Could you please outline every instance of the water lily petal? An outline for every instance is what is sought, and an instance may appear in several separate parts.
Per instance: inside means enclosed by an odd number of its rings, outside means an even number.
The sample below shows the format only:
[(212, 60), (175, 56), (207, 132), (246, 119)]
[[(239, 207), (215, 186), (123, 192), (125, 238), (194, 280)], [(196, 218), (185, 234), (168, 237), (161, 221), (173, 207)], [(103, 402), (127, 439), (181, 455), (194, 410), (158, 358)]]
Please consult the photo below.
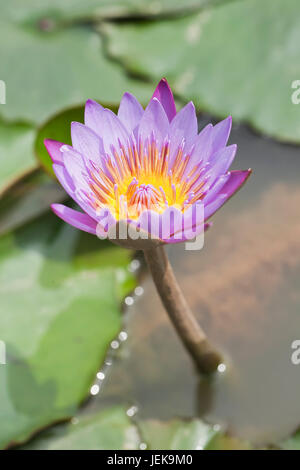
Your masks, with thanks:
[(63, 164), (71, 178), (74, 184), (77, 189), (79, 185), (85, 189), (88, 187), (88, 176), (84, 162), (84, 157), (77, 151), (72, 147), (65, 144), (61, 149)]
[(196, 138), (193, 145), (193, 149), (191, 153), (190, 161), (187, 167), (185, 174), (186, 174), (196, 165), (201, 162), (203, 166), (210, 157), (212, 149), (212, 134), (213, 128), (212, 124), (208, 124), (199, 134)]
[(232, 125), (232, 118), (233, 117), (229, 116), (227, 118), (217, 124), (213, 127), (213, 136), (212, 151), (214, 152), (220, 149), (221, 148), (226, 146), (230, 133)]
[(218, 178), (216, 180), (212, 186), (210, 188), (207, 194), (203, 199), (203, 203), (207, 205), (208, 204), (213, 201), (216, 196), (221, 190), (230, 177), (230, 173), (225, 173), (227, 174), (222, 175)]
[(160, 102), (161, 103), (170, 122), (172, 121), (176, 114), (176, 107), (172, 91), (166, 79), (164, 77), (159, 83), (156, 88), (152, 97), (153, 100), (153, 98), (157, 98)]
[(160, 146), (169, 132), (169, 121), (162, 105), (156, 98), (155, 98), (150, 101), (141, 119), (138, 131), (139, 136), (144, 143), (148, 139), (150, 139), (153, 133), (158, 142), (159, 147)]
[(245, 182), (250, 175), (252, 170), (251, 169), (243, 171), (234, 171), (230, 172), (230, 177), (216, 196), (215, 199), (205, 206), (205, 221), (210, 217), (229, 199)]
[(229, 197), (231, 197), (246, 181), (250, 175), (252, 171), (253, 170), (249, 169), (247, 170), (234, 170), (230, 172), (230, 177), (226, 183), (222, 188), (220, 192), (223, 194), (225, 194)]
[(144, 112), (143, 108), (136, 98), (130, 93), (125, 93), (122, 98), (119, 108), (118, 113), (118, 117), (127, 130), (129, 134), (135, 130), (139, 123), (142, 117)]
[(185, 139), (187, 147), (191, 145), (197, 135), (198, 126), (195, 108), (194, 103), (190, 102), (182, 108), (176, 115), (172, 121), (170, 125), (170, 136), (178, 134), (182, 136)]
[(60, 164), (53, 164), (53, 170), (58, 180), (65, 190), (71, 197), (73, 197), (75, 190), (75, 186), (72, 178), (71, 178), (64, 165)]
[(44, 142), (44, 144), (51, 158), (53, 163), (58, 163), (62, 162), (62, 155), (60, 151), (60, 149), (64, 144), (58, 141), (57, 141), (50, 139), (45, 139)]
[(81, 208), (85, 212), (91, 217), (97, 221), (97, 213), (91, 205), (85, 193), (86, 192), (82, 191), (82, 186), (76, 187), (77, 181), (72, 179), (70, 175), (64, 165), (58, 164), (54, 164), (53, 167), (54, 172), (58, 180), (67, 193)]
[(90, 180), (87, 168), (88, 162), (71, 146), (64, 145), (61, 150), (62, 151), (64, 172), (58, 167), (63, 165), (53, 165), (53, 168), (60, 182), (68, 193), (77, 203), (83, 210), (96, 220), (98, 220), (98, 218), (95, 207), (90, 203), (96, 198), (90, 186)]
[(103, 154), (103, 147), (102, 142), (99, 136), (92, 130), (88, 127), (78, 122), (71, 122), (71, 133), (72, 143), (75, 150), (82, 154), (83, 158), (86, 158), (92, 161), (96, 164), (100, 164), (100, 155)]
[(119, 118), (109, 109), (104, 109), (101, 115), (101, 135), (103, 143), (104, 151), (113, 157), (112, 150), (112, 145), (117, 151), (120, 147), (120, 144), (126, 146), (129, 138), (129, 135), (125, 127)]
[(208, 172), (209, 176), (209, 183), (211, 184), (221, 175), (227, 172), (229, 168), (232, 163), (236, 153), (237, 148), (238, 147), (234, 144), (227, 147), (221, 149), (212, 155), (209, 162), (211, 166)]
[(106, 238), (108, 232), (112, 227), (116, 225), (117, 221), (108, 208), (102, 208), (96, 212), (96, 219), (98, 223), (97, 230), (97, 236)]
[(104, 109), (100, 104), (93, 100), (90, 99), (86, 101), (84, 117), (85, 125), (94, 131), (97, 135), (101, 137), (101, 131), (102, 133), (101, 124), (101, 119), (102, 113)]
[(90, 217), (86, 214), (77, 211), (67, 207), (61, 204), (52, 204), (51, 207), (54, 213), (63, 220), (67, 223), (81, 230), (95, 235), (97, 227), (97, 222)]

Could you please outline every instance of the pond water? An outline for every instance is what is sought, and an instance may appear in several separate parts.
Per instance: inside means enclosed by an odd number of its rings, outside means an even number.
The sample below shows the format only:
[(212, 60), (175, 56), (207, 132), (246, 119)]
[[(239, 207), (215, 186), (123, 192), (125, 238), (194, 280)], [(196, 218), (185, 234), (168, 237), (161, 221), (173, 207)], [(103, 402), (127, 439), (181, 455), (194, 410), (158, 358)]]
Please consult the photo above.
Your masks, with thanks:
[(88, 407), (98, 407), (110, 402), (127, 403), (138, 407), (139, 416), (163, 419), (175, 417), (203, 417), (209, 422), (222, 424), (233, 434), (259, 444), (278, 441), (297, 428), (300, 423), (300, 367), (291, 363), (291, 343), (300, 337), (300, 184), (300, 150), (296, 147), (280, 144), (257, 135), (245, 127), (239, 126), (233, 129), (231, 142), (239, 144), (234, 169), (253, 168), (253, 173), (244, 188), (223, 207), (213, 218), (214, 225), (205, 235), (204, 249), (200, 251), (186, 251), (183, 245), (168, 247), (168, 253), (176, 274), (189, 303), (213, 343), (222, 350), (226, 358), (227, 369), (212, 380), (198, 378), (190, 360), (180, 343), (162, 307), (151, 280), (146, 275), (141, 283), (145, 293), (135, 297), (133, 305), (127, 307), (125, 319), (128, 338), (119, 350), (114, 365), (110, 369), (98, 395), (89, 403)]

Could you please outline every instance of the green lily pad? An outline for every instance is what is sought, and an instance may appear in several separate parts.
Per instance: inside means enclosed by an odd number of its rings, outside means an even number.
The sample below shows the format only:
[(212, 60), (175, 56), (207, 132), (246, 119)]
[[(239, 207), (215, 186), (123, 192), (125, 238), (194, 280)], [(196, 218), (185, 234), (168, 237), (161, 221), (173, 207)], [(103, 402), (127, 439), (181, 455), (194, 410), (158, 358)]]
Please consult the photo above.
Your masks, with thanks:
[(297, 88), (292, 88), (292, 83), (300, 78), (300, 67), (298, 45), (300, 38), (299, 2), (295, 0), (264, 0), (241, 0), (231, 2), (205, 10), (196, 15), (174, 20), (137, 24), (110, 24), (102, 28), (102, 32), (106, 34), (108, 51), (111, 56), (117, 59), (133, 73), (157, 79), (166, 75), (178, 96), (188, 100), (193, 100), (199, 110), (204, 110), (221, 117), (231, 114), (235, 120), (243, 120), (248, 122), (259, 131), (284, 141), (300, 143), (300, 106), (292, 103), (292, 93), (296, 92), (298, 102)]
[(85, 450), (135, 450), (139, 449), (140, 439), (137, 429), (126, 415), (125, 408), (120, 406), (116, 406), (100, 412), (94, 415), (81, 417), (66, 425), (62, 425), (54, 427), (44, 432), (30, 443), (23, 448), (30, 450), (76, 450), (80, 449)]
[(250, 450), (254, 449), (253, 444), (252, 446), (250, 442), (246, 441), (240, 439), (226, 434), (218, 433), (208, 444), (205, 449), (206, 450)]
[(120, 302), (120, 293), (123, 289), (122, 284), (131, 278), (126, 268), (129, 258), (129, 253), (68, 226), (53, 215), (49, 214), (15, 232), (0, 238), (0, 294), (1, 298), (0, 317), (0, 345), (6, 349), (6, 364), (0, 365), (0, 414), (1, 418), (0, 435), (0, 448), (23, 442), (40, 429), (54, 422), (74, 415), (80, 403), (86, 398), (97, 371), (104, 359), (108, 346), (121, 327)]
[(61, 202), (68, 197), (62, 187), (51, 179), (41, 169), (36, 169), (20, 179), (6, 191), (0, 200), (0, 236), (19, 227), (48, 211), (51, 204)]
[(131, 422), (126, 413), (126, 409), (120, 405), (100, 411), (95, 414), (81, 415), (77, 417), (70, 423), (56, 426), (42, 432), (22, 449), (41, 450), (89, 450), (93, 449), (100, 450), (117, 450), (146, 448), (152, 450), (248, 450), (252, 447), (249, 444), (228, 436), (218, 429), (205, 423), (199, 419), (188, 420), (176, 419), (165, 422), (157, 420), (148, 420)]
[(64, 28), (60, 27), (51, 31), (42, 31), (38, 26), (25, 25), (21, 26), (0, 20), (0, 77), (6, 84), (6, 104), (0, 106), (0, 115), (7, 120), (22, 120), (39, 124), (47, 118), (63, 108), (69, 107), (85, 101), (89, 98), (98, 99), (107, 102), (119, 102), (122, 95), (125, 91), (135, 92), (140, 99), (150, 98), (149, 85), (144, 84), (127, 77), (118, 65), (110, 61), (103, 55), (101, 38), (89, 25), (73, 25)]
[[(10, 124), (0, 121), (0, 197), (9, 185), (13, 184), (18, 178), (32, 169), (37, 166), (32, 149), (33, 148), (34, 134), (34, 130), (30, 125), (19, 123)], [(7, 105), (3, 105), (0, 109), (2, 109)]]
[(171, 421), (163, 422), (156, 420), (152, 420), (140, 421), (138, 424), (143, 439), (147, 444), (149, 449), (153, 449), (158, 450), (162, 449), (181, 450), (204, 449), (208, 446), (212, 439), (216, 436), (218, 432), (214, 431), (213, 427), (197, 419), (188, 421), (184, 421), (179, 419), (175, 419)]
[(179, 0), (84, 0), (70, 0), (66, 1), (56, 0), (27, 0), (25, 4), (23, 0), (11, 0), (3, 5), (1, 13), (2, 17), (14, 22), (21, 23), (30, 22), (43, 19), (50, 21), (79, 21), (83, 19), (88, 19), (93, 20), (98, 19), (132, 17), (130, 16), (154, 17), (162, 15), (178, 14), (182, 14), (201, 7), (209, 3), (218, 2), (218, 0)]
[(139, 421), (138, 424), (143, 441), (147, 443), (147, 448), (158, 450), (168, 449), (175, 450), (234, 450), (238, 449), (243, 450), (251, 448), (250, 444), (233, 437), (231, 437), (224, 433), (218, 425), (214, 426), (205, 423), (199, 419), (187, 420), (176, 419), (164, 422), (156, 420)]

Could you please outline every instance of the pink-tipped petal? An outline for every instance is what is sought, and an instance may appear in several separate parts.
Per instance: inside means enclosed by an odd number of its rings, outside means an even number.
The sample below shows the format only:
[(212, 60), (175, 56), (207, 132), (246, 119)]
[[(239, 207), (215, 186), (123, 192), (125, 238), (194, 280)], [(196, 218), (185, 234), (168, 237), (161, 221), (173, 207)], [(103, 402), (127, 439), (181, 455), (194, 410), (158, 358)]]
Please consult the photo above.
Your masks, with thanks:
[(122, 98), (119, 108), (118, 113), (118, 117), (127, 130), (129, 134), (135, 130), (139, 123), (142, 117), (144, 112), (143, 108), (136, 98), (130, 93), (125, 93)]
[(160, 102), (161, 103), (170, 122), (172, 121), (176, 114), (176, 107), (172, 91), (166, 79), (164, 77), (159, 83), (156, 88), (152, 97), (153, 100), (153, 98), (157, 98)]
[(60, 142), (50, 139), (45, 139), (44, 142), (44, 144), (54, 164), (55, 163), (62, 163), (62, 155), (60, 151), (60, 149), (64, 144)]
[(247, 170), (234, 170), (230, 172), (230, 177), (226, 183), (222, 188), (220, 192), (223, 194), (225, 194), (229, 197), (231, 197), (246, 181), (250, 175), (252, 171), (251, 169)]
[(96, 235), (97, 226), (97, 222), (90, 217), (86, 214), (82, 213), (67, 207), (61, 204), (52, 204), (51, 207), (53, 211), (56, 215), (67, 223), (76, 228), (89, 233)]
[(212, 200), (209, 204), (205, 205), (205, 221), (210, 217), (229, 199), (245, 182), (250, 175), (252, 170), (246, 170), (244, 171), (234, 171), (230, 172), (230, 177), (216, 196), (214, 200)]
[(217, 124), (213, 127), (213, 131), (212, 140), (213, 138), (212, 147), (212, 151), (215, 152), (220, 149), (226, 146), (230, 134), (232, 123), (232, 118), (233, 117), (229, 116), (227, 118)]

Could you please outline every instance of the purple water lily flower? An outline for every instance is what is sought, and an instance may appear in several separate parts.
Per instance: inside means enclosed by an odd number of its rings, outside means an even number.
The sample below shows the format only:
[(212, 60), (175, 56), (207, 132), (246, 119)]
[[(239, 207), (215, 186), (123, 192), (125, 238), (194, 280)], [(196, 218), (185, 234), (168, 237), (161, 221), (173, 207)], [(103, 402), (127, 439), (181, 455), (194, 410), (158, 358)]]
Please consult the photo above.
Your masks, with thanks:
[[(231, 128), (231, 116), (216, 125), (209, 124), (198, 134), (197, 119), (193, 102), (188, 103), (177, 113), (172, 92), (166, 80), (162, 78), (145, 110), (131, 93), (124, 93), (117, 115), (94, 101), (88, 99), (85, 109), (85, 125), (74, 121), (71, 125), (72, 146), (46, 139), (45, 145), (52, 159), (54, 171), (59, 181), (66, 191), (84, 212), (79, 212), (60, 204), (55, 204), (51, 206), (56, 215), (76, 228), (102, 237), (110, 233), (111, 228), (122, 221), (154, 236), (164, 243), (178, 243), (197, 235), (208, 227), (207, 221), (239, 188), (246, 180), (251, 171), (228, 171), (236, 152), (236, 145), (226, 146)], [(201, 204), (205, 212), (199, 223), (195, 217), (195, 209)], [(165, 232), (164, 226), (170, 226)]]

